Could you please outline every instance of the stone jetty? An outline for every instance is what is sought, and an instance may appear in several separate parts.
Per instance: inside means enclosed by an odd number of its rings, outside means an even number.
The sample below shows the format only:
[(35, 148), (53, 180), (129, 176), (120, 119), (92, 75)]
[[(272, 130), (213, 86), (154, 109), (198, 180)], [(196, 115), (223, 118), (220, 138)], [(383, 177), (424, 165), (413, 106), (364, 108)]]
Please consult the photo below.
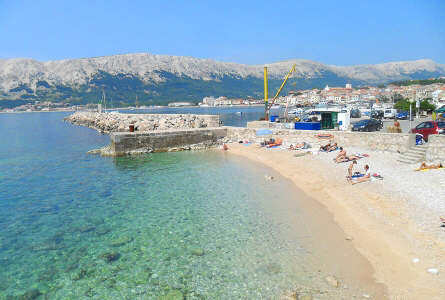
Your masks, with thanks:
[[(228, 131), (224, 128), (220, 127), (220, 120), (218, 115), (171, 114), (132, 114), (110, 113), (86, 112), (77, 112), (65, 118), (65, 120), (74, 124), (92, 128), (110, 134), (110, 145), (103, 148), (89, 151), (89, 153), (111, 156), (156, 152), (175, 151), (210, 148), (221, 144)], [(130, 125), (134, 126), (134, 132), (130, 132)]]
[(134, 126), (135, 131), (151, 131), (160, 130), (183, 129), (206, 128), (210, 128), (219, 127), (219, 115), (213, 115), (179, 114), (134, 114), (112, 113), (84, 112), (77, 112), (65, 118), (65, 120), (74, 124), (93, 128), (99, 131), (108, 133), (115, 132), (129, 132), (130, 125)]

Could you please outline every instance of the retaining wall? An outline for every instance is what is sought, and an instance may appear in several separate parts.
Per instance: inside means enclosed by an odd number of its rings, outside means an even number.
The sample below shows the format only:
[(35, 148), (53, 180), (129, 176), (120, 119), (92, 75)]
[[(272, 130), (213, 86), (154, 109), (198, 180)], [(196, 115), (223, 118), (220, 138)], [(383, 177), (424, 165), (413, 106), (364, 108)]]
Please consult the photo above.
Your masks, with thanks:
[(399, 134), (376, 132), (359, 132), (337, 131), (322, 131), (268, 128), (272, 131), (272, 135), (256, 135), (257, 128), (253, 128), (256, 123), (247, 128), (240, 128), (228, 127), (227, 138), (231, 141), (236, 142), (242, 140), (248, 140), (252, 142), (258, 143), (266, 139), (275, 138), (282, 138), (285, 145), (306, 142), (314, 146), (327, 143), (327, 140), (317, 138), (317, 134), (331, 134), (333, 137), (332, 141), (346, 147), (361, 147), (367, 149), (402, 153), (406, 151), (415, 144), (415, 136), (412, 134)]
[(429, 161), (442, 161), (442, 163), (445, 163), (445, 136), (443, 135), (429, 135), (428, 139), (426, 155), (426, 160)]

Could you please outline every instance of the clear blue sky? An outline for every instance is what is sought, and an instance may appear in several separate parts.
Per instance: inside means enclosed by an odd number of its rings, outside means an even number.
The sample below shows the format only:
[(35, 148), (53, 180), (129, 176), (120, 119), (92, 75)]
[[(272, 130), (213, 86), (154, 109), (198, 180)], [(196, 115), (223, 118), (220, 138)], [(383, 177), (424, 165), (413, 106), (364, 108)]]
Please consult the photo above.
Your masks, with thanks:
[(445, 0), (368, 1), (364, 0), (346, 1), (259, 1), (227, 0), (209, 1), (111, 1), (96, 1), (0, 0), (0, 58), (27, 57), (42, 60), (88, 57), (140, 52), (208, 58), (224, 61), (251, 64), (260, 64), (295, 58), (300, 58), (338, 65), (371, 64), (393, 61), (429, 58), (445, 64)]

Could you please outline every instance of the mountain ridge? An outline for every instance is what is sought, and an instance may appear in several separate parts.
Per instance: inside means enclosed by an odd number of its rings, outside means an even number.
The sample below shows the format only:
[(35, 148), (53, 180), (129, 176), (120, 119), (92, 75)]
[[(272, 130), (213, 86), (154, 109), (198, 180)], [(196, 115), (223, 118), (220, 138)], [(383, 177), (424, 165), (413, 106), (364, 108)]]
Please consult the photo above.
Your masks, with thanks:
[[(53, 101), (70, 101), (80, 103), (97, 98), (101, 89), (115, 95), (122, 101), (126, 98), (124, 89), (130, 98), (137, 96), (145, 103), (165, 102), (177, 100), (201, 100), (202, 96), (211, 95), (224, 95), (237, 97), (258, 96), (262, 91), (263, 65), (249, 65), (183, 56), (175, 56), (144, 53), (135, 53), (75, 59), (67, 59), (42, 62), (28, 58), (0, 59), (0, 99), (19, 99), (42, 100), (46, 97)], [(358, 85), (373, 85), (408, 79), (422, 79), (432, 77), (445, 76), (445, 66), (430, 59), (349, 66), (336, 66), (303, 59), (291, 59), (267, 64), (271, 88), (275, 89), (294, 63), (297, 71), (292, 75), (296, 88), (320, 87), (326, 84), (337, 85), (349, 82)]]

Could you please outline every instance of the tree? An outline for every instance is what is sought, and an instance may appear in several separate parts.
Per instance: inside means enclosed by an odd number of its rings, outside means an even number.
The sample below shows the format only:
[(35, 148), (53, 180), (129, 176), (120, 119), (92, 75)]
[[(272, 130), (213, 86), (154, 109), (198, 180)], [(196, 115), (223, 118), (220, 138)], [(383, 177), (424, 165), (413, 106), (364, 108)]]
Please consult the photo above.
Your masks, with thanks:
[(403, 96), (397, 93), (396, 92), (393, 96), (393, 100), (395, 104), (396, 103), (399, 101), (404, 100)]
[(436, 109), (436, 106), (433, 104), (429, 102), (430, 98), (425, 98), (427, 99), (423, 99), (420, 103), (420, 110), (424, 110), (430, 112)]
[[(394, 108), (403, 111), (409, 111), (409, 108), (411, 103), (406, 99), (401, 99), (403, 100), (399, 100), (395, 103)], [(412, 107), (414, 109), (415, 107), (415, 103)]]
[[(410, 103), (413, 112), (414, 114), (417, 110), (415, 102), (412, 103), (407, 100), (409, 99), (405, 99), (398, 101), (394, 106), (396, 109), (404, 111), (409, 111), (410, 107)], [(428, 111), (429, 112), (435, 110), (436, 106), (428, 101), (428, 99), (425, 99), (420, 102), (420, 110)]]

